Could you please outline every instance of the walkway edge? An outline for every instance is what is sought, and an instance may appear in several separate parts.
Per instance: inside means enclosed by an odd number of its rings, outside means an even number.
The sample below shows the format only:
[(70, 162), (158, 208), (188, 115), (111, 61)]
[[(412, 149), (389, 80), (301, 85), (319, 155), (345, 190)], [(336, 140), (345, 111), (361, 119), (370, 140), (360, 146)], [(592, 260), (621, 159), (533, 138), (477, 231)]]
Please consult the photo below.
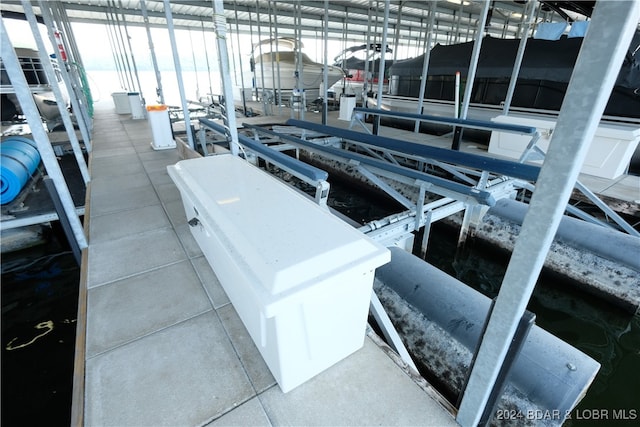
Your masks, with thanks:
[[(87, 313), (87, 289), (88, 267), (88, 253), (89, 247), (82, 250), (78, 298), (78, 306), (76, 320), (75, 354), (74, 359), (70, 426), (82, 427), (84, 423), (85, 369), (86, 347)], [(85, 202), (84, 229), (85, 236), (89, 236), (90, 209), (91, 181), (86, 186)], [(92, 156), (90, 153), (90, 161)]]

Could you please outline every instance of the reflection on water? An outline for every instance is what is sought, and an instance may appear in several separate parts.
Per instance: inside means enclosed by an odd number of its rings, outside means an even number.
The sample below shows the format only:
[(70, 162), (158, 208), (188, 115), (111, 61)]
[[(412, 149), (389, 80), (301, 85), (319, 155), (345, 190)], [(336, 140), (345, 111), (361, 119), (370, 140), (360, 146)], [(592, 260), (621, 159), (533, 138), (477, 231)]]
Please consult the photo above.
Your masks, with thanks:
[[(544, 270), (539, 279), (528, 307), (536, 316), (536, 324), (584, 352), (603, 365), (583, 400), (573, 412), (572, 419), (565, 422), (565, 427), (593, 423), (600, 425), (623, 422), (638, 422), (640, 416), (640, 314), (631, 315), (595, 297), (576, 290), (569, 280)], [(445, 226), (434, 225), (426, 258), (429, 262), (491, 298), (496, 296), (508, 264), (508, 256), (479, 242), (471, 241), (465, 254), (456, 258), (456, 233)]]
[(55, 245), (40, 247), (24, 252), (2, 256), (2, 409), (1, 424), (5, 426), (30, 425), (69, 425), (70, 419), (79, 275), (79, 269), (71, 252), (66, 252)]

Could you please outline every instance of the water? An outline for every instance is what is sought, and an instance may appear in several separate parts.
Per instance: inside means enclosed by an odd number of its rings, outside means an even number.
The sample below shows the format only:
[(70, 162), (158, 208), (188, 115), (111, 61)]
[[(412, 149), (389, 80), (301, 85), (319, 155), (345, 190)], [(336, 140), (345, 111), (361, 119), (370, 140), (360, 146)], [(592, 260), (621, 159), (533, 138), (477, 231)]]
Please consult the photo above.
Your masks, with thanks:
[(70, 425), (73, 370), (79, 275), (79, 269), (71, 252), (59, 245), (54, 238), (48, 245), (2, 256), (2, 405), (1, 425), (6, 426), (31, 425), (66, 426)]
[[(108, 101), (113, 92), (138, 91), (137, 84), (130, 88), (123, 88), (117, 72), (106, 70), (87, 70), (87, 77), (94, 102)], [(210, 74), (205, 71), (183, 71), (182, 76), (186, 99), (196, 101), (210, 93), (221, 94), (220, 78), (218, 74)], [(176, 73), (172, 71), (161, 71), (161, 79), (165, 100), (165, 104), (173, 106), (181, 106), (181, 100), (177, 80)], [(154, 104), (158, 102), (156, 91), (157, 85), (155, 71), (138, 71), (142, 93), (147, 105)]]
[[(564, 426), (595, 425), (617, 425), (621, 423), (637, 423), (640, 418), (640, 314), (629, 314), (595, 297), (576, 290), (570, 281), (551, 272), (543, 270), (527, 309), (537, 315), (536, 324), (582, 351), (599, 362), (602, 366), (583, 400), (572, 413), (571, 419), (565, 422)], [(496, 297), (509, 261), (507, 255), (478, 241), (470, 241), (465, 256), (456, 258), (456, 231), (438, 224), (433, 227), (427, 254), (427, 261), (491, 298)]]

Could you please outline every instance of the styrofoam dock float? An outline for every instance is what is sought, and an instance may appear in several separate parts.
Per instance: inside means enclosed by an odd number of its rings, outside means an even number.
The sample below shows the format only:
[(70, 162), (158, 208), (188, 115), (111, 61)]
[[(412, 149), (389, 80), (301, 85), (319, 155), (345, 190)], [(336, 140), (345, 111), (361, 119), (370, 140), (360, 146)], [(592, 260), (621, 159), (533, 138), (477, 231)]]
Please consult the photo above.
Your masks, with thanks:
[[(636, 127), (601, 123), (597, 129), (581, 169), (582, 173), (614, 180), (625, 173), (640, 139), (640, 128)], [(491, 137), (488, 152), (515, 159), (519, 159), (530, 141), (530, 137), (515, 135), (498, 131), (493, 131)], [(496, 122), (536, 127), (540, 133), (540, 138), (537, 145), (546, 152), (556, 123), (556, 119), (523, 117), (518, 115), (500, 115), (491, 120)]]
[(235, 156), (226, 154), (181, 161), (167, 170), (179, 189), (191, 231), (283, 392), (291, 390), (362, 347), (364, 341), (367, 317), (375, 268), (390, 261), (390, 251), (374, 242), (321, 207), (262, 170)]

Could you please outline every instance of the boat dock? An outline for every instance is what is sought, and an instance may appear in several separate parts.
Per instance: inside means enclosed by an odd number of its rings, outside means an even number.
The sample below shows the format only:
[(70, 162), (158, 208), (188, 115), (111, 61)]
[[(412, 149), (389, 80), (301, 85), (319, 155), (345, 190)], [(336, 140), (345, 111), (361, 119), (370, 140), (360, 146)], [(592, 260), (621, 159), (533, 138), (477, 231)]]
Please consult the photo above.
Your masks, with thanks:
[(190, 233), (178, 191), (166, 172), (166, 166), (180, 161), (178, 150), (155, 151), (150, 147), (151, 131), (147, 120), (132, 120), (130, 115), (120, 115), (107, 103), (96, 108), (92, 157), (90, 162), (91, 180), (85, 223), (89, 238), (89, 246), (84, 259), (81, 292), (85, 296), (86, 330), (78, 329), (78, 338), (73, 413), (74, 425), (368, 425), (378, 424), (409, 425), (456, 425), (453, 416), (424, 381), (415, 379), (369, 335), (363, 348), (289, 393), (282, 393), (205, 258)]
[[(417, 2), (357, 0), (346, 9), (337, 2), (214, 1), (204, 4), (161, 1), (86, 6), (83, 1), (23, 2), (2, 5), (2, 67), (8, 78), (2, 105), (8, 119), (28, 122), (33, 139), (24, 150), (38, 152), (56, 210), (28, 217), (28, 223), (59, 220), (81, 269), (74, 362), (71, 425), (153, 425), (482, 425), (500, 421), (506, 410), (537, 415), (536, 407), (553, 414), (548, 424), (559, 425), (572, 416), (599, 372), (610, 371), (609, 360), (564, 343), (565, 354), (543, 341), (525, 351), (539, 329), (527, 308), (544, 266), (571, 277), (593, 295), (637, 314), (640, 303), (638, 272), (640, 177), (627, 175), (640, 137), (635, 83), (620, 85), (618, 75), (632, 55), (640, 20), (639, 2), (595, 2), (574, 12), (585, 17), (569, 24), (564, 9), (552, 2)], [(461, 229), (456, 246), (463, 253), (465, 238), (474, 235), (511, 255), (496, 296), (472, 317), (469, 309), (456, 312), (468, 298), (456, 292), (440, 271), (424, 262), (431, 224), (446, 218)], [(355, 106), (357, 95), (344, 92), (337, 111), (329, 112), (329, 42), (365, 42), (368, 50), (380, 46), (377, 85), (373, 61), (364, 61), (362, 88), (377, 89), (378, 108)], [(331, 210), (329, 203), (329, 170), (397, 201), (398, 210), (360, 225)], [(102, 64), (107, 50), (95, 42), (108, 39), (122, 91), (95, 105), (70, 22), (103, 22), (105, 33), (91, 32), (89, 51)], [(557, 42), (565, 35), (580, 53), (570, 65), (527, 74), (525, 51), (530, 38)], [(440, 323), (409, 322), (404, 311), (370, 290), (370, 283), (407, 290), (398, 304), (428, 301), (445, 313)], [(161, 69), (152, 40), (156, 27), (168, 30), (181, 107), (162, 88)], [(241, 62), (255, 38), (292, 36), (300, 46), (288, 57), (296, 66), (280, 75), (279, 49), (266, 56), (254, 48), (249, 65)], [(151, 78), (140, 78), (127, 25), (144, 27), (155, 74), (155, 93), (146, 88)], [(405, 55), (422, 58), (408, 72), (389, 70), (388, 90), (395, 97), (415, 97), (420, 107), (390, 112), (384, 105), (386, 59), (398, 66)], [(499, 51), (507, 63), (479, 73), (483, 41), (497, 36), (508, 41), (511, 53)], [(466, 71), (456, 65), (435, 75), (437, 47), (470, 47)], [(56, 106), (72, 147), (55, 150), (41, 106)], [(74, 154), (84, 194), (76, 204), (58, 158), (61, 151)], [(9, 35), (24, 31), (4, 25), (12, 16), (27, 21), (37, 47), (22, 57)], [(502, 114), (483, 121), (468, 115), (479, 89)], [(404, 338), (414, 331), (425, 333), (409, 345), (424, 377), (417, 371), (385, 311), (405, 324)], [(251, 166), (258, 160), (304, 182), (300, 192)], [(36, 104), (40, 89), (23, 58), (39, 64), (54, 97)], [(323, 41), (322, 63), (305, 59), (301, 40)], [(21, 190), (29, 190), (33, 171), (23, 162), (12, 162)], [(206, 97), (200, 96), (198, 58), (205, 58), (210, 81)], [(446, 118), (429, 110), (429, 102), (451, 101), (455, 115)], [(472, 129), (492, 133), (488, 147), (462, 139)], [(192, 116), (186, 90), (194, 82), (198, 112)], [(434, 308), (414, 307), (416, 318), (432, 320)], [(388, 126), (390, 118), (416, 126), (414, 132)], [(50, 57), (38, 25), (46, 27), (55, 60)], [(246, 113), (261, 110), (262, 116), (241, 118), (236, 114), (241, 100)], [(215, 44), (217, 64), (212, 69), (206, 47)], [(473, 331), (474, 338), (452, 336), (451, 329)], [(417, 133), (422, 130), (447, 128), (445, 136)], [(202, 49), (198, 49), (190, 32), (197, 29), (202, 35)], [(397, 47), (392, 59), (384, 56), (393, 36)], [(193, 64), (185, 63), (181, 50), (189, 44)], [(155, 127), (152, 112), (161, 112), (164, 128)], [(266, 61), (272, 62), (271, 83), (265, 83)], [(512, 102), (526, 110), (527, 117), (516, 117)], [(188, 30), (189, 42), (178, 40), (176, 31)], [(624, 122), (604, 123), (602, 117), (624, 117)], [(353, 75), (349, 69), (339, 70), (344, 83)], [(428, 334), (436, 328), (445, 331), (441, 339)], [(391, 264), (384, 282), (380, 265)], [(17, 146), (2, 145), (16, 157)], [(507, 87), (505, 68), (513, 69)], [(68, 103), (60, 86), (71, 91)], [(441, 288), (441, 296), (424, 284)], [(433, 370), (446, 362), (456, 366)]]
[[(152, 133), (148, 122), (117, 114), (111, 102), (96, 107), (90, 184), (85, 224), (90, 244), (84, 259), (80, 301), (87, 304), (79, 309), (86, 314), (86, 325), (79, 321), (73, 413), (75, 424), (96, 425), (280, 425), (284, 424), (305, 425), (385, 424), (404, 425), (456, 425), (452, 408), (421, 378), (411, 374), (411, 370), (370, 331), (363, 348), (288, 394), (281, 391), (200, 249), (191, 234), (178, 190), (167, 173), (166, 167), (181, 160), (179, 149), (154, 151), (151, 146)], [(451, 138), (420, 134), (381, 126), (380, 134), (406, 140), (419, 140), (445, 149)], [(626, 187), (628, 181), (639, 177), (627, 176), (606, 186), (631, 201), (636, 195)], [(289, 118), (289, 110), (285, 109), (286, 116), (259, 116), (245, 121), (283, 123)], [(337, 119), (338, 112), (329, 112), (330, 125), (347, 129), (350, 122)], [(463, 140), (462, 151), (480, 154), (483, 148)], [(321, 116), (307, 111), (307, 120), (318, 122)]]

